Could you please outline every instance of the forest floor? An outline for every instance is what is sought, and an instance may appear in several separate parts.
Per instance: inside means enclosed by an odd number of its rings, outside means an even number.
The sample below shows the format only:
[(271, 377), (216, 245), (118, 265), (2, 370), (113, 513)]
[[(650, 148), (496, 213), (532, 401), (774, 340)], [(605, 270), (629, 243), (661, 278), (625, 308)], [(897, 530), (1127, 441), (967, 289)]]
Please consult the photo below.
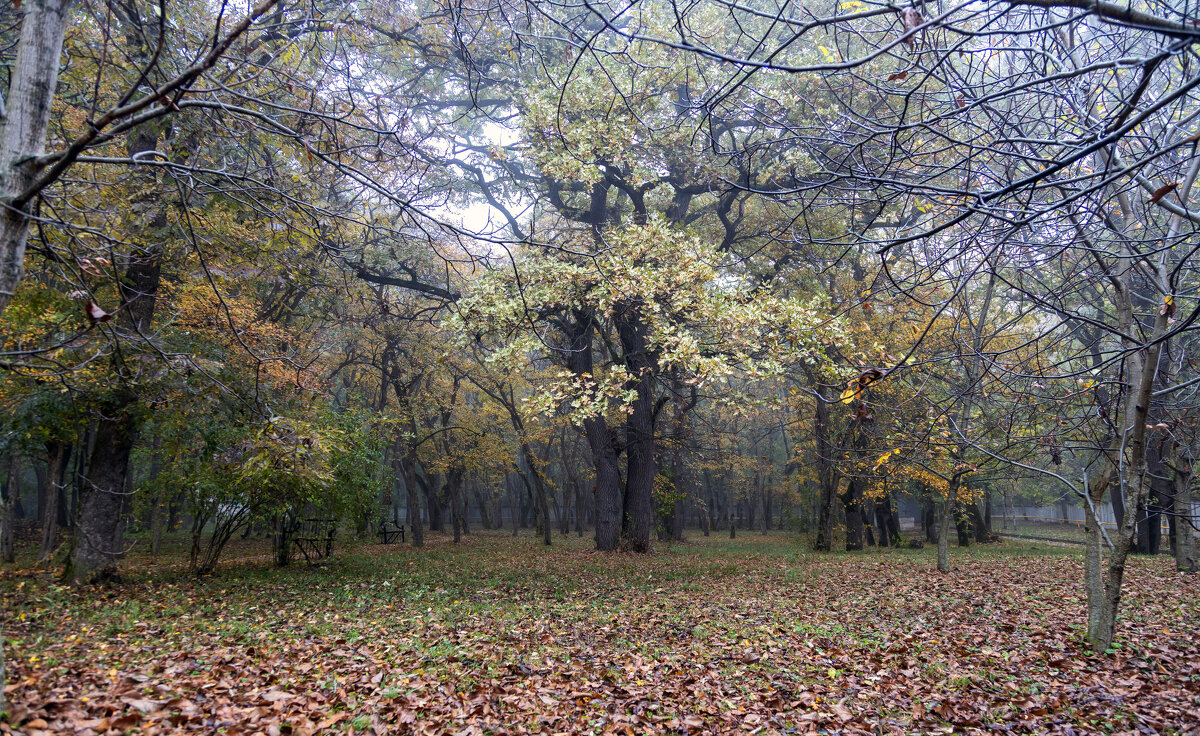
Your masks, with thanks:
[(11, 716), (0, 728), (4, 733), (225, 733), (232, 734), (393, 733), (1044, 733), (1200, 733), (1200, 579), (1175, 574), (1167, 557), (1131, 561), (1117, 642), (1107, 656), (1092, 654), (1082, 642), (1081, 554), (1072, 549), (1014, 542), (952, 551), (954, 571), (938, 575), (932, 549), (813, 555), (791, 535), (694, 538), (646, 557), (590, 552), (590, 540), (557, 536), (549, 550), (532, 538), (485, 533), (456, 545), (436, 536), (426, 548), (366, 546), (341, 553), (327, 566), (270, 570), (260, 555), (231, 560), (214, 576), (196, 580), (172, 565), (132, 569), (123, 583), (102, 589), (74, 590), (35, 570), (5, 570), (1, 580)]

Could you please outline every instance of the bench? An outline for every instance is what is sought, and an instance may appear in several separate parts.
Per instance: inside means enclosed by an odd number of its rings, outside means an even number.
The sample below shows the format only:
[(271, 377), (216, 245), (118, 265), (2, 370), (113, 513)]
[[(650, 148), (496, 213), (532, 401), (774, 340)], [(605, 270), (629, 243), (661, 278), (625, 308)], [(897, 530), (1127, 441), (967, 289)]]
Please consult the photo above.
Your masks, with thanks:
[(300, 521), (296, 526), (292, 535), (292, 542), (310, 564), (327, 558), (331, 555), (337, 524), (337, 519), (310, 518)]
[(405, 529), (403, 525), (398, 525), (386, 520), (381, 523), (378, 534), (382, 544), (393, 544), (399, 542), (403, 543), (405, 540)]

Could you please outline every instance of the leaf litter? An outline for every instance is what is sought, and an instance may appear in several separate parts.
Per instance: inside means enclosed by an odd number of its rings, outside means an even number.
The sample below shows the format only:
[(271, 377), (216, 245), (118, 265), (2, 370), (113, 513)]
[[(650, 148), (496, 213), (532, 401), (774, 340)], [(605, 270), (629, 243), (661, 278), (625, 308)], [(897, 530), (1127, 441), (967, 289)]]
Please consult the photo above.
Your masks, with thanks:
[(959, 554), (951, 574), (934, 573), (928, 551), (886, 551), (815, 556), (784, 537), (676, 545), (651, 557), (590, 553), (578, 539), (544, 550), (528, 540), (477, 534), (468, 544), (421, 550), (367, 547), (327, 568), (271, 571), (244, 564), (202, 581), (160, 570), (102, 590), (74, 590), (43, 576), (4, 580), (10, 714), (4, 733), (142, 734), (495, 733), (817, 733), (844, 734), (915, 733), (1200, 733), (1200, 580), (1172, 572), (1166, 559), (1136, 559), (1130, 567), (1116, 646), (1108, 656), (1093, 654), (1082, 641), (1081, 557), (1066, 552), (1032, 553), (1021, 547)]

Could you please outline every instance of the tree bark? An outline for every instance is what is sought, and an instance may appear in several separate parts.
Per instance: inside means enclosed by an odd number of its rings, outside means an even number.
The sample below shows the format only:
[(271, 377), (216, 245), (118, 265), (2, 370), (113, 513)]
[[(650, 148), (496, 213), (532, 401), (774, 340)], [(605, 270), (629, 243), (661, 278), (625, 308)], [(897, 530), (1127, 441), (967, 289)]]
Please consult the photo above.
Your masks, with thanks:
[(846, 520), (846, 538), (845, 547), (847, 551), (853, 551), (862, 550), (864, 546), (864, 527), (862, 509), (862, 492), (860, 484), (852, 477), (847, 484), (846, 490), (841, 494), (841, 500), (844, 508)]
[(967, 507), (969, 505), (960, 501), (955, 501), (954, 508), (955, 524), (958, 540), (958, 547), (965, 548), (970, 546), (972, 539), (972, 534), (974, 526)]
[(633, 378), (635, 395), (626, 425), (626, 442), (627, 468), (625, 510), (628, 516), (630, 548), (635, 552), (644, 553), (650, 551), (650, 538), (653, 521), (652, 489), (657, 470), (657, 460), (655, 456), (654, 379), (653, 362), (649, 352), (648, 328), (642, 319), (637, 306), (627, 306), (617, 322), (617, 330), (625, 355), (626, 364)]
[(464, 527), (464, 522), (460, 497), (463, 471), (460, 467), (454, 467), (449, 470), (446, 477), (446, 496), (450, 509), (454, 543), (460, 543)]
[(949, 558), (949, 536), (951, 513), (950, 505), (944, 501), (937, 504), (938, 521), (937, 544), (937, 568), (941, 573), (950, 571)]
[(817, 458), (816, 462), (818, 481), (820, 489), (820, 503), (818, 509), (818, 532), (815, 550), (828, 552), (832, 550), (833, 525), (834, 521), (833, 505), (836, 498), (837, 477), (832, 456), (833, 450), (830, 438), (830, 419), (828, 403), (818, 392), (815, 397), (816, 404), (814, 426)]
[(57, 545), (61, 507), (64, 490), (66, 469), (69, 463), (71, 447), (68, 443), (56, 440), (46, 442), (47, 459), (46, 478), (46, 508), (43, 515), (42, 526), (42, 534), (39, 561), (44, 563), (50, 560)]
[[(129, 459), (144, 417), (139, 405), (139, 396), (131, 381), (134, 371), (120, 355), (114, 355), (113, 370), (118, 387), (100, 401), (92, 447), (87, 467), (87, 477), (81, 489), (68, 578), (80, 584), (115, 576), (118, 558), (123, 554), (124, 515), (129, 505)], [(118, 288), (121, 304), (117, 319), (134, 341), (148, 334), (154, 316), (161, 279), (162, 238), (167, 222), (165, 201), (157, 188), (157, 168), (133, 173), (141, 187), (129, 209), (136, 221), (129, 229), (143, 241), (140, 251), (130, 255)], [(126, 148), (131, 156), (155, 150), (162, 131), (162, 121), (153, 121), (135, 128), (127, 135)]]
[(416, 448), (409, 442), (404, 455), (401, 459), (398, 454), (397, 462), (403, 466), (401, 470), (406, 492), (406, 513), (411, 532), (412, 546), (417, 547), (423, 547), (424, 541), (424, 526), (422, 521), (417, 483), (416, 462), (417, 464)]
[(136, 416), (136, 398), (125, 388), (116, 391), (114, 396), (102, 403), (88, 475), (81, 493), (71, 556), (67, 576), (79, 585), (114, 578), (117, 572), (117, 562), (123, 550), (121, 515), (124, 507), (126, 473), (135, 438)]
[(937, 506), (939, 515), (938, 538), (937, 568), (939, 572), (946, 572), (950, 571), (949, 556), (949, 539), (955, 501), (961, 481), (961, 473), (956, 473), (950, 480), (945, 498), (938, 502)]
[[(615, 439), (603, 415), (589, 417), (583, 420), (584, 431), (592, 457), (594, 471), (595, 527), (596, 549), (603, 551), (615, 550), (619, 546), (622, 521), (622, 497)], [(592, 349), (593, 321), (590, 315), (584, 312), (575, 312), (568, 337), (567, 365), (575, 376), (592, 376), (594, 369), (594, 361)]]
[[(11, 72), (4, 129), (0, 142), (0, 198), (10, 203), (34, 183), (41, 170), (36, 160), (44, 153), (47, 131), (58, 78), (63, 39), (68, 24), (72, 0), (29, 0), (23, 9), (20, 35)], [(6, 308), (23, 276), (25, 251), (30, 231), (29, 202), (17, 202), (0, 210), (0, 314)]]
[[(19, 482), (20, 466), (20, 457), (14, 452), (9, 456), (7, 470), (0, 495), (0, 562), (9, 563), (15, 562), (14, 531), (14, 512), (20, 492)], [(4, 684), (0, 680), (0, 690)]]
[(1175, 494), (1175, 518), (1176, 534), (1175, 557), (1177, 569), (1181, 573), (1193, 574), (1197, 572), (1197, 561), (1195, 547), (1195, 535), (1194, 526), (1196, 522), (1193, 506), (1191, 486), (1192, 476), (1192, 463), (1190, 455), (1185, 457), (1181, 450), (1174, 476)]

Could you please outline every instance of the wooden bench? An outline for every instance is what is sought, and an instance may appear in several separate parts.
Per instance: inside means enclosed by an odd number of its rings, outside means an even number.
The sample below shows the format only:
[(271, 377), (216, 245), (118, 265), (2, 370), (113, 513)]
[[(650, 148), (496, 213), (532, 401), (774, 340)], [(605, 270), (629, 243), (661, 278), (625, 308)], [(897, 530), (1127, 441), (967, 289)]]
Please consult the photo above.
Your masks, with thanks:
[(331, 555), (336, 531), (337, 523), (336, 519), (311, 518), (300, 521), (295, 528), (292, 535), (292, 542), (310, 564), (327, 558)]
[(398, 525), (386, 520), (381, 523), (378, 534), (382, 544), (393, 544), (398, 542), (403, 543), (405, 540), (405, 530), (404, 525)]

